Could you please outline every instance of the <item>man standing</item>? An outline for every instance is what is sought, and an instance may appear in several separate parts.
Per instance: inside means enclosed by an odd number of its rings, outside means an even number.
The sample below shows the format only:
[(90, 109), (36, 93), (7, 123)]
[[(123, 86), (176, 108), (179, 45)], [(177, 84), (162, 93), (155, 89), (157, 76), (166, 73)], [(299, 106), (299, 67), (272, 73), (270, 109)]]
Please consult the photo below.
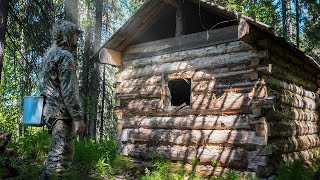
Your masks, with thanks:
[(72, 161), (73, 153), (73, 144), (75, 133), (79, 134), (83, 134), (85, 128), (82, 109), (80, 103), (78, 82), (76, 74), (76, 62), (71, 52), (76, 51), (78, 35), (82, 32), (73, 23), (66, 21), (60, 21), (55, 23), (52, 30), (52, 45), (46, 53), (42, 62), (42, 70), (41, 75), (43, 79), (41, 85), (41, 93), (45, 98), (45, 104), (43, 114), (45, 122), (49, 130), (49, 134), (51, 135), (51, 140), (49, 148), (48, 156), (44, 164), (40, 177), (40, 179), (49, 179), (50, 175), (55, 174), (60, 176), (69, 168)]

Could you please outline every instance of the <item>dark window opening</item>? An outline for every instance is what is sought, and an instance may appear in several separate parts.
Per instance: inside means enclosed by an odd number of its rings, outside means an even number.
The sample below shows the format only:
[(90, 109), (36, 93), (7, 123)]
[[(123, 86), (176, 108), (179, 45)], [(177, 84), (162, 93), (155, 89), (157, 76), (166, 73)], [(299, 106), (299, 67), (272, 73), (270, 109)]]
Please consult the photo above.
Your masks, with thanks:
[(171, 106), (179, 106), (185, 103), (190, 106), (190, 102), (191, 84), (191, 79), (189, 78), (185, 79), (181, 79), (169, 80), (168, 84), (171, 96)]

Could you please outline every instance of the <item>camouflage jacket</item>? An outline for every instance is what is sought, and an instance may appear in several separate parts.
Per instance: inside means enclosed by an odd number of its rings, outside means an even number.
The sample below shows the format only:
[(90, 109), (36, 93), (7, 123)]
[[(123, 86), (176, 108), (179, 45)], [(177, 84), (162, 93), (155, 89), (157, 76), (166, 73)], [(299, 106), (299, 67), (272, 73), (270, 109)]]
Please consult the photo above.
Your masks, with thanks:
[(79, 91), (78, 80), (76, 74), (76, 63), (74, 59), (72, 54), (68, 51), (64, 50), (60, 47), (54, 46), (49, 49), (43, 59), (42, 64), (42, 70), (41, 75), (43, 79), (40, 87), (41, 93), (45, 98), (45, 102), (46, 102), (43, 113), (45, 122), (48, 124), (49, 118), (66, 119), (71, 119), (74, 121), (78, 121), (83, 119), (83, 114), (80, 102), (79, 95)]

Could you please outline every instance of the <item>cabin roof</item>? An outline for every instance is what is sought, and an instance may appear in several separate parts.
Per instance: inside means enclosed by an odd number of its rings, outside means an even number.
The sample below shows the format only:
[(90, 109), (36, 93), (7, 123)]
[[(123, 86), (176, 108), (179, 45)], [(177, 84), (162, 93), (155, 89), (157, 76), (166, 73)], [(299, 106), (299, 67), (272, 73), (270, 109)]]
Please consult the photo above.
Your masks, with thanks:
[[(146, 2), (135, 12), (131, 18), (110, 37), (92, 57), (91, 59), (98, 59), (100, 50), (103, 48), (119, 51), (123, 51), (135, 38), (144, 33), (145, 29), (150, 27), (149, 24), (155, 21), (156, 17), (161, 17), (161, 12), (166, 10), (169, 4), (171, 6), (176, 6), (176, 3), (181, 0), (146, 0)], [(230, 20), (237, 19), (240, 23), (240, 19), (252, 25), (258, 29), (283, 46), (293, 53), (294, 53), (320, 71), (320, 65), (311, 57), (307, 55), (303, 52), (290, 43), (287, 42), (284, 38), (276, 36), (272, 31), (272, 27), (268, 25), (261, 22), (256, 21), (249, 17), (240, 14), (234, 11), (229, 10), (221, 6), (216, 5), (208, 0), (183, 0), (196, 4), (200, 3), (201, 7), (208, 11), (223, 17)]]

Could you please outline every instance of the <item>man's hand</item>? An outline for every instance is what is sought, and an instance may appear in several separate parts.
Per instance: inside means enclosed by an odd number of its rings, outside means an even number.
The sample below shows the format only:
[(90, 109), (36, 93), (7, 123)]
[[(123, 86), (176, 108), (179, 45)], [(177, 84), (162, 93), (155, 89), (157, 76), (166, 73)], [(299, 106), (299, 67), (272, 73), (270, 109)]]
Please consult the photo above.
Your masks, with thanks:
[(85, 125), (83, 120), (79, 120), (81, 121), (72, 122), (74, 123), (74, 129), (75, 133), (79, 135), (83, 135), (85, 129)]

